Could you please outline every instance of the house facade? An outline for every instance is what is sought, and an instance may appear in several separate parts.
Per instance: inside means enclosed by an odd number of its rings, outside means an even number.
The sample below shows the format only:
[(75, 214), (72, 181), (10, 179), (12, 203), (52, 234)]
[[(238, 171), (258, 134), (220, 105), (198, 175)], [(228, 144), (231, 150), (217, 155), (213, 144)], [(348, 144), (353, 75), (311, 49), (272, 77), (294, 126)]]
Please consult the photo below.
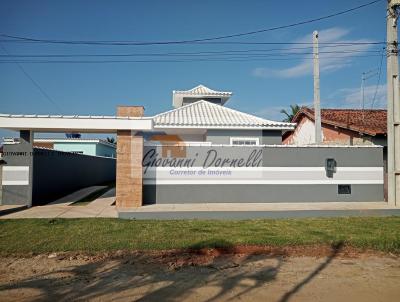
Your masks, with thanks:
[[(386, 110), (369, 110), (347, 109), (321, 109), (321, 119), (322, 139), (324, 144), (353, 145), (374, 145), (387, 146), (387, 141), (386, 133), (387, 125), (387, 117)], [(297, 125), (295, 130), (286, 132), (283, 136), (283, 144), (292, 145), (309, 145), (315, 143), (315, 133), (314, 110), (303, 106), (291, 121)]]
[(186, 91), (173, 91), (173, 98), (172, 102), (175, 109), (159, 114), (153, 117), (154, 136), (149, 136), (149, 141), (166, 141), (170, 143), (177, 142), (195, 143), (225, 145), (281, 145), (283, 132), (294, 129), (295, 124), (291, 123), (278, 122), (265, 119), (229, 108), (225, 106), (233, 92), (216, 91), (201, 85)]
[(70, 152), (87, 155), (96, 156), (109, 157), (116, 158), (116, 145), (101, 139), (93, 139), (71, 138), (64, 138), (60, 139), (56, 138), (35, 138), (34, 141), (34, 146), (39, 147), (57, 150), (59, 151)]

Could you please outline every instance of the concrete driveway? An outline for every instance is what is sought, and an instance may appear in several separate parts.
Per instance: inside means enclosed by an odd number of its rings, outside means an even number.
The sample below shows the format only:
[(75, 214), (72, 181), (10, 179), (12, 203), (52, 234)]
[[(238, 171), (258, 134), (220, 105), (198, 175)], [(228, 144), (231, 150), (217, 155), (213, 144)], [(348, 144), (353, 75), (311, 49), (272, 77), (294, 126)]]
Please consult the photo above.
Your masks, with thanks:
[(24, 210), (1, 216), (0, 219), (32, 218), (79, 218), (102, 217), (107, 217), (114, 218), (118, 217), (115, 205), (113, 205), (115, 201), (115, 188), (108, 191), (100, 197), (86, 205), (70, 205), (73, 203), (70, 198), (64, 198), (60, 201), (58, 201), (42, 206), (35, 206)]

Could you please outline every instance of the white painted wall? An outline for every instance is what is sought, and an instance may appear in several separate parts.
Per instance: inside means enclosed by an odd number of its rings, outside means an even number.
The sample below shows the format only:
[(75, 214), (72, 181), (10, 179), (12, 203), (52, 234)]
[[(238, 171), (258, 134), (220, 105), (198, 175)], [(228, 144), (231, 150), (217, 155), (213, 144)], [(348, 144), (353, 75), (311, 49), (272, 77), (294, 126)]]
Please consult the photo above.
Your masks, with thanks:
[[(303, 121), (300, 125), (298, 125), (293, 135), (291, 144), (298, 145), (305, 145), (314, 144), (315, 142), (315, 126), (314, 122), (308, 119), (304, 119), (304, 123)], [(322, 142), (324, 138), (322, 132)]]

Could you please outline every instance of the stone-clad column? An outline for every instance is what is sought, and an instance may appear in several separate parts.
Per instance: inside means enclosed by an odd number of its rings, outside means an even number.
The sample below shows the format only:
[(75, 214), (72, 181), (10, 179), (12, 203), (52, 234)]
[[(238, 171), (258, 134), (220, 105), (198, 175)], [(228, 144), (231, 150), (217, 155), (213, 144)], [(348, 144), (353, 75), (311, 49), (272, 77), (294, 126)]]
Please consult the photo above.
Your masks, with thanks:
[[(124, 130), (119, 130), (117, 133), (117, 161), (116, 184), (116, 203), (117, 207), (138, 207), (142, 206), (142, 192), (143, 188), (142, 173), (143, 141), (143, 136), (134, 136), (134, 131)], [(117, 109), (117, 115), (123, 117), (142, 117), (144, 113), (144, 108), (141, 106), (119, 106)]]

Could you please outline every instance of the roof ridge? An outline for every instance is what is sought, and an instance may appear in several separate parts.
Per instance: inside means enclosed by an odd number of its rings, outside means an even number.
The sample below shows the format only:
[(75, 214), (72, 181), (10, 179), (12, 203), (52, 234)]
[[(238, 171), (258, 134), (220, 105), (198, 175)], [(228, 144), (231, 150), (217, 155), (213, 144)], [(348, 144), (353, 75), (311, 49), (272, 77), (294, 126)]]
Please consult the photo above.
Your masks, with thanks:
[(203, 87), (201, 88), (206, 88), (210, 90), (214, 90), (212, 89), (211, 89), (208, 87), (202, 84), (201, 84), (197, 85), (197, 86), (193, 88), (188, 90), (189, 91), (195, 90), (195, 89), (199, 88)]

